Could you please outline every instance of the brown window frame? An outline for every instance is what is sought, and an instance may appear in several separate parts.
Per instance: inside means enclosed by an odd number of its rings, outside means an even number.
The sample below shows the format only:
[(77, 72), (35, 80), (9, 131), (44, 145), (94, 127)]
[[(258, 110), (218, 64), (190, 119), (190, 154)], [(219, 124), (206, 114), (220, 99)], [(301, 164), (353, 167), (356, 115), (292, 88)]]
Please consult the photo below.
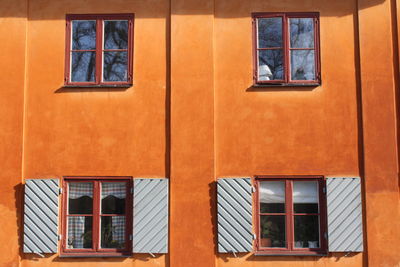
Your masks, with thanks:
[[(253, 80), (254, 86), (308, 86), (316, 86), (321, 85), (321, 70), (320, 49), (320, 45), (319, 12), (282, 12), (278, 13), (252, 13), (253, 37)], [(282, 47), (281, 47), (283, 54), (283, 80), (276, 80), (260, 81), (258, 78), (258, 50), (278, 49), (276, 48), (258, 48), (258, 33), (257, 20), (263, 18), (272, 18), (275, 17), (282, 17)], [(291, 80), (291, 76), (290, 69), (291, 65), (290, 60), (290, 50), (315, 50), (315, 80)], [(311, 49), (307, 48), (290, 48), (290, 42), (289, 19), (292, 18), (312, 18), (314, 21), (314, 48)]]
[[(87, 177), (64, 177), (62, 186), (63, 190), (61, 216), (61, 225), (62, 229), (61, 242), (61, 247), (60, 256), (69, 257), (80, 257), (103, 256), (103, 257), (110, 256), (130, 256), (132, 253), (132, 241), (130, 237), (132, 236), (133, 214), (133, 204), (132, 187), (133, 189), (132, 177)], [(100, 210), (101, 194), (100, 186), (98, 185), (102, 182), (126, 182), (125, 216), (125, 246), (123, 249), (113, 248), (101, 248), (101, 241), (100, 237), (101, 233), (100, 224), (100, 219), (102, 215)], [(76, 214), (75, 216), (93, 216), (92, 225), (92, 248), (73, 249), (67, 248), (68, 237), (67, 230), (67, 220), (68, 216), (74, 216), (68, 214), (68, 182), (93, 182), (93, 209), (91, 214)], [(107, 216), (118, 216), (114, 214), (107, 214)]]
[[(66, 87), (128, 87), (132, 85), (133, 79), (133, 54), (134, 14), (66, 14), (66, 40), (64, 85)], [(73, 51), (71, 45), (72, 29), (71, 25), (73, 20), (96, 20), (96, 48), (93, 50), (76, 50), (79, 51), (88, 51), (95, 52), (95, 80), (92, 82), (75, 82), (71, 81), (71, 52)], [(103, 51), (120, 51), (127, 50), (127, 76), (128, 74), (127, 81), (103, 81)], [(128, 45), (127, 49), (103, 49), (103, 25), (105, 20), (128, 20)]]
[[(255, 206), (255, 225), (256, 239), (254, 244), (255, 246), (255, 255), (319, 255), (323, 256), (327, 255), (327, 221), (326, 198), (326, 181), (324, 176), (275, 176), (260, 176), (254, 176), (254, 184), (256, 188)], [(293, 185), (293, 181), (318, 181), (319, 199), (319, 226), (320, 248), (294, 248), (294, 216), (296, 215), (293, 210), (293, 199), (292, 195)], [(286, 248), (270, 247), (260, 247), (260, 241), (261, 237), (260, 232), (260, 215), (272, 215), (267, 213), (260, 213), (260, 196), (259, 183), (263, 181), (285, 181), (285, 213), (278, 213), (281, 215), (285, 214), (286, 224)]]

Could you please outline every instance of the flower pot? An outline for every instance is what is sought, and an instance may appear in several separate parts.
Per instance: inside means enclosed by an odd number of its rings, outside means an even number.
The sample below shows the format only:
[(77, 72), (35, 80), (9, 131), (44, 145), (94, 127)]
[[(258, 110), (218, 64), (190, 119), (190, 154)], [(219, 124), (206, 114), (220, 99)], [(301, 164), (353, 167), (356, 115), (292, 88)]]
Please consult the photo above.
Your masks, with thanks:
[(260, 247), (271, 247), (272, 242), (271, 239), (272, 238), (261, 238), (260, 241)]

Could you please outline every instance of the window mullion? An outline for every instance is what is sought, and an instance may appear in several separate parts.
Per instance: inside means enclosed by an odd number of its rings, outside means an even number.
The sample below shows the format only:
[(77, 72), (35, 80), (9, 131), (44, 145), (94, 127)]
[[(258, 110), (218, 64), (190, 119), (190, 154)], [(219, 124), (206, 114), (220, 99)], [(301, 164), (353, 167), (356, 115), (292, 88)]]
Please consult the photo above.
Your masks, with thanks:
[(96, 84), (101, 84), (102, 70), (102, 48), (103, 50), (102, 39), (103, 31), (102, 26), (103, 22), (102, 19), (97, 19), (96, 22), (96, 65), (95, 69), (96, 75)]
[(99, 251), (100, 245), (99, 246), (100, 239), (99, 235), (100, 223), (99, 206), (100, 208), (100, 190), (99, 181), (93, 181), (94, 185), (93, 204), (93, 231), (92, 235), (93, 241), (93, 247), (95, 251)]
[(293, 216), (293, 209), (292, 188), (292, 180), (286, 180), (286, 188), (285, 192), (286, 198), (286, 203), (287, 223), (287, 229), (286, 227), (287, 234), (286, 238), (289, 250), (293, 250), (294, 238)]
[(289, 30), (288, 21), (289, 19), (285, 13), (283, 16), (283, 33), (284, 57), (284, 70), (285, 78), (284, 76), (285, 83), (288, 83), (290, 79), (289, 77), (290, 75), (290, 54), (289, 35)]

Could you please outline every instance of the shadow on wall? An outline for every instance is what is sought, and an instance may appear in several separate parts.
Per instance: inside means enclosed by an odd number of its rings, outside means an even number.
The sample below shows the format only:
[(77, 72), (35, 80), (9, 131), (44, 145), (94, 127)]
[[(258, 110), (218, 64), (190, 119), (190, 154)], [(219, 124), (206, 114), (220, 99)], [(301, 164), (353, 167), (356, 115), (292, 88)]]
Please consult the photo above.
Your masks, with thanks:
[(155, 257), (154, 258), (148, 254), (133, 254), (132, 256), (126, 257), (97, 257), (89, 258), (91, 257), (78, 258), (80, 257), (72, 258), (64, 258), (57, 256), (59, 255), (51, 254), (46, 254), (42, 255), (45, 257), (40, 257), (39, 255), (33, 254), (24, 254), (22, 258), (22, 259), (32, 261), (39, 261), (44, 258), (49, 259), (54, 262), (76, 262), (80, 263), (87, 262), (95, 263), (96, 262), (100, 262), (105, 263), (103, 262), (111, 263), (115, 262), (120, 263), (127, 261), (136, 261), (145, 262), (155, 258), (156, 259), (162, 257), (161, 255), (155, 255)]
[[(325, 258), (335, 258), (335, 262), (339, 262), (343, 257), (353, 257), (360, 253), (329, 253), (328, 256), (271, 256), (256, 256), (252, 254), (248, 253), (236, 253), (237, 258), (245, 258), (246, 261), (254, 261), (254, 262), (258, 261), (265, 262), (265, 261), (272, 262), (286, 262), (290, 261), (295, 262), (316, 262)], [(236, 257), (231, 253), (217, 253), (217, 257), (221, 259), (225, 262), (228, 262)]]
[[(134, 13), (137, 19), (144, 18), (164, 18), (166, 14), (163, 10), (171, 1), (172, 15), (209, 15), (214, 13), (214, 8), (211, 1), (205, 1), (208, 3), (200, 6), (196, 0), (166, 0), (162, 1), (156, 0), (138, 0), (132, 3), (131, 8), (127, 7), (127, 0), (87, 0), (83, 6), (81, 0), (57, 1), (30, 0), (29, 5), (29, 20), (64, 20), (66, 13), (76, 14), (91, 13), (119, 13), (123, 12)], [(291, 9), (291, 5), (296, 0), (276, 1), (271, 4), (271, 1), (253, 0), (244, 1), (242, 0), (215, 0), (215, 16), (218, 18), (234, 18), (249, 17), (250, 13), (257, 11), (261, 12), (282, 10), (282, 11)], [(0, 17), (27, 17), (27, 4), (28, 0), (3, 0), (0, 4)], [(321, 16), (342, 16), (349, 15), (349, 10), (343, 7), (345, 1), (320, 0), (316, 6), (321, 8)], [(383, 3), (386, 0), (365, 0), (359, 2), (360, 9), (366, 9)], [(122, 10), (120, 7), (126, 7)]]
[(24, 188), (24, 184), (20, 183), (14, 186), (15, 203), (16, 213), (17, 214), (16, 219), (17, 219), (16, 223), (18, 231), (17, 232), (19, 248), (19, 252), (20, 256), (23, 255), (23, 217), (24, 211), (23, 204)]
[(214, 237), (213, 242), (213, 247), (215, 252), (217, 253), (218, 249), (218, 238), (217, 219), (217, 202), (216, 198), (217, 192), (217, 183), (215, 182), (211, 182), (213, 183), (209, 183), (209, 195), (211, 219), (212, 228), (212, 232)]

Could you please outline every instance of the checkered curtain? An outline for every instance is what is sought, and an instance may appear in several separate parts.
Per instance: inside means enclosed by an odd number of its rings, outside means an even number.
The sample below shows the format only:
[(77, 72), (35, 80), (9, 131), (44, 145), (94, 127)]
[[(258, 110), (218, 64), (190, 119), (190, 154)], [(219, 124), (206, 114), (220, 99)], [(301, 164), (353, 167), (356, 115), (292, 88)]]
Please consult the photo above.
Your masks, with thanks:
[(122, 245), (125, 243), (125, 216), (113, 216), (112, 219), (112, 240), (117, 242)]
[(76, 216), (72, 217), (68, 217), (68, 247), (71, 248), (83, 248), (84, 240), (85, 217), (83, 216)]
[(70, 199), (76, 199), (84, 196), (93, 197), (93, 183), (71, 182), (67, 185), (69, 185), (68, 189), (69, 193), (68, 195)]
[(120, 199), (124, 199), (126, 195), (126, 183), (121, 183), (103, 182), (102, 185), (102, 199), (103, 199), (108, 196), (111, 195), (115, 197)]

